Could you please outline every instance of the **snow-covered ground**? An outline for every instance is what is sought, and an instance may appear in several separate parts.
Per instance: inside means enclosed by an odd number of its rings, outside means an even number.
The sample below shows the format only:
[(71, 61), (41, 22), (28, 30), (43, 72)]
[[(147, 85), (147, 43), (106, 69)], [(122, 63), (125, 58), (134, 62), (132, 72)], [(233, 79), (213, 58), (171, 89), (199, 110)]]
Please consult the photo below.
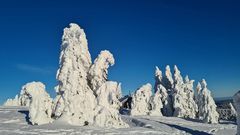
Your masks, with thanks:
[(228, 135), (232, 135), (236, 134), (237, 127), (235, 123), (225, 121), (219, 122), (222, 124), (207, 124), (201, 123), (195, 120), (186, 120), (181, 118), (173, 117), (164, 117), (142, 116), (122, 116), (122, 118), (125, 122), (129, 124), (130, 128), (122, 128), (118, 129), (112, 128), (107, 128), (88, 126), (73, 126), (62, 123), (56, 123), (56, 122), (49, 124), (37, 126), (33, 126), (28, 123), (28, 108), (24, 107), (5, 107), (1, 106), (0, 109), (0, 135), (6, 135), (25, 134), (23, 135), (32, 134), (55, 135), (66, 135), (85, 134), (83, 135), (92, 134), (122, 134), (120, 135), (129, 134), (127, 135), (135, 134), (139, 135), (140, 134), (190, 134), (198, 135), (215, 134)]

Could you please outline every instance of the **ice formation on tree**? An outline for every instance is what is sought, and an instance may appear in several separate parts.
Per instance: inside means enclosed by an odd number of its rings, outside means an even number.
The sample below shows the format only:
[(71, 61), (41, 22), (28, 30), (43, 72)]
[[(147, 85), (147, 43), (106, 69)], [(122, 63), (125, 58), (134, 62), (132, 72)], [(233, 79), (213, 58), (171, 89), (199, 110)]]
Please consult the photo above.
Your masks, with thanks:
[(39, 82), (30, 82), (32, 83), (27, 83), (27, 84), (23, 86), (23, 90), (28, 94), (30, 99), (29, 114), (30, 122), (34, 125), (39, 125), (49, 123), (53, 121), (52, 117), (51, 119), (52, 111), (52, 100), (49, 95), (45, 90), (45, 86), (43, 83)]
[(128, 126), (125, 122), (124, 123), (120, 117), (119, 112), (119, 111), (121, 104), (119, 100), (120, 97), (121, 99), (121, 85), (116, 82), (108, 81), (103, 84), (102, 84), (100, 88), (96, 90), (97, 100), (97, 105), (98, 105), (95, 109), (96, 114), (94, 118), (94, 121), (96, 125), (107, 127), (117, 127), (115, 128), (124, 127), (128, 127)]
[(7, 106), (19, 106), (19, 99), (17, 94), (14, 99), (7, 99), (7, 101), (2, 105)]
[(216, 109), (217, 106), (216, 105), (211, 94), (210, 90), (208, 90), (206, 81), (203, 79), (201, 82), (201, 87), (199, 83), (197, 87), (197, 97), (198, 111), (199, 119), (206, 123), (218, 123), (219, 115)]
[(238, 91), (233, 97), (234, 104), (236, 108), (237, 114), (237, 126), (238, 124), (237, 129), (237, 135), (240, 135), (240, 91)]
[(149, 115), (154, 116), (162, 116), (162, 114), (161, 110), (163, 107), (163, 105), (161, 99), (162, 96), (161, 95), (160, 90), (157, 90), (154, 95), (151, 96), (149, 103), (150, 107), (149, 108), (150, 110)]
[(133, 115), (148, 115), (149, 111), (149, 102), (152, 95), (152, 88), (151, 84), (148, 83), (144, 85), (135, 91), (135, 92), (132, 96), (132, 106), (131, 104), (132, 108), (130, 114)]
[(155, 75), (155, 84), (154, 91), (157, 92), (158, 90), (161, 96), (162, 106), (163, 104), (162, 112), (164, 116), (172, 116), (173, 111), (172, 108), (171, 96), (170, 95), (166, 89), (162, 84), (163, 84), (162, 79), (163, 79), (161, 70), (157, 67), (156, 66)]
[(108, 69), (110, 65), (113, 66), (114, 64), (114, 60), (113, 56), (109, 51), (105, 50), (103, 52), (102, 50), (96, 59), (95, 59), (94, 63), (90, 68), (88, 78), (90, 86), (93, 91), (96, 91), (101, 85), (107, 81), (108, 72), (107, 68)]
[(84, 125), (94, 125), (108, 127), (114, 127), (118, 128), (127, 126), (127, 124), (122, 121), (118, 111), (120, 104), (118, 100), (121, 94), (121, 89), (119, 84), (115, 82), (107, 82), (107, 78), (108, 72), (107, 70), (109, 66), (114, 64), (114, 59), (112, 55), (109, 51), (101, 51), (101, 52), (92, 65), (90, 54), (88, 50), (88, 46), (86, 37), (84, 31), (76, 24), (70, 24), (70, 28), (64, 28), (64, 34), (62, 40), (61, 52), (60, 59), (60, 67), (57, 73), (57, 79), (59, 84), (56, 88), (57, 96), (54, 101), (54, 114), (55, 118), (61, 121), (65, 121), (71, 124), (83, 126)]

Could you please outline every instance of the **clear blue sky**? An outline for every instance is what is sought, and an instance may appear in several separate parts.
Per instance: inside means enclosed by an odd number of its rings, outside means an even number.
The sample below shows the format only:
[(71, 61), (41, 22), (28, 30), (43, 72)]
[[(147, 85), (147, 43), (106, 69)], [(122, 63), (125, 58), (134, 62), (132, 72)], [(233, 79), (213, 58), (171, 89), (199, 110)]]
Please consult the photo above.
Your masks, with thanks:
[(107, 49), (112, 52), (116, 60), (116, 64), (110, 68), (109, 75), (109, 79), (122, 82), (122, 89), (125, 94), (136, 89), (147, 82), (154, 83), (154, 72), (156, 64), (163, 70), (167, 64), (172, 66), (176, 63), (184, 76), (188, 74), (190, 78), (198, 81), (202, 78), (206, 79), (209, 87), (215, 97), (221, 97), (232, 96), (240, 87), (240, 2), (228, 0), (223, 1), (219, 0), (198, 1), (190, 0), (131, 0), (124, 0), (114, 1), (98, 0), (94, 1), (88, 0), (71, 1), (47, 0), (36, 1), (16, 0), (0, 1), (0, 56), (1, 60), (0, 69), (0, 104), (9, 97), (14, 97), (20, 90), (22, 85), (30, 81), (43, 81), (47, 86), (47, 90), (53, 97), (55, 92), (53, 88), (56, 84), (55, 76), (58, 65), (62, 32), (64, 27), (73, 22), (78, 23), (85, 30), (89, 43), (90, 51), (93, 61), (101, 50)]

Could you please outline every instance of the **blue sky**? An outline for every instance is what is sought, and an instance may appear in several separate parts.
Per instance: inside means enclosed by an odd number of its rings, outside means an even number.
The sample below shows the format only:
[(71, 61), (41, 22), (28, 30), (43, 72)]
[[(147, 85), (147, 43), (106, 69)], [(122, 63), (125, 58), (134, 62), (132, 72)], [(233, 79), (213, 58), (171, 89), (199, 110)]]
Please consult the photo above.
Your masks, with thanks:
[(100, 51), (106, 49), (111, 51), (115, 57), (116, 63), (109, 71), (109, 79), (122, 82), (122, 89), (124, 94), (134, 90), (147, 82), (154, 83), (154, 74), (155, 66), (159, 66), (163, 70), (168, 63), (172, 68), (175, 63), (181, 71), (183, 76), (187, 74), (193, 79), (198, 81), (204, 78), (207, 80), (209, 88), (215, 97), (221, 97), (232, 96), (236, 91), (240, 89), (240, 21), (240, 3), (236, 1), (225, 0), (225, 1), (214, 0), (210, 1), (175, 0), (171, 1), (167, 0), (129, 0), (111, 1), (113, 0), (65, 1), (54, 0), (44, 1), (9, 0), (6, 2), (0, 1), (0, 55), (1, 59), (0, 70), (0, 91), (1, 89), (0, 104), (9, 97), (14, 97), (20, 90), (22, 85), (31, 81), (41, 81), (46, 84), (48, 91), (53, 97), (55, 93), (53, 88), (56, 84), (55, 74), (58, 67), (61, 39), (63, 28), (72, 22), (77, 23), (85, 30), (89, 44), (90, 51), (93, 61)]

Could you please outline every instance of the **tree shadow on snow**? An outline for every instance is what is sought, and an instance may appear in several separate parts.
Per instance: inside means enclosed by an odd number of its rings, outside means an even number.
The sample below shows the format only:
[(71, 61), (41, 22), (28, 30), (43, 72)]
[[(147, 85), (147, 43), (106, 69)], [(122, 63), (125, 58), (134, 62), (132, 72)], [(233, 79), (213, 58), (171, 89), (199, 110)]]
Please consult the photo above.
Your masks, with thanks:
[(17, 112), (24, 114), (25, 115), (25, 119), (28, 124), (31, 125), (32, 125), (30, 121), (29, 115), (29, 111), (27, 110), (20, 110)]
[(211, 134), (201, 131), (195, 130), (185, 127), (180, 126), (178, 125), (165, 123), (158, 121), (156, 121), (156, 122), (167, 125), (173, 128), (177, 128), (176, 129), (185, 131), (187, 133), (195, 135), (211, 135)]

